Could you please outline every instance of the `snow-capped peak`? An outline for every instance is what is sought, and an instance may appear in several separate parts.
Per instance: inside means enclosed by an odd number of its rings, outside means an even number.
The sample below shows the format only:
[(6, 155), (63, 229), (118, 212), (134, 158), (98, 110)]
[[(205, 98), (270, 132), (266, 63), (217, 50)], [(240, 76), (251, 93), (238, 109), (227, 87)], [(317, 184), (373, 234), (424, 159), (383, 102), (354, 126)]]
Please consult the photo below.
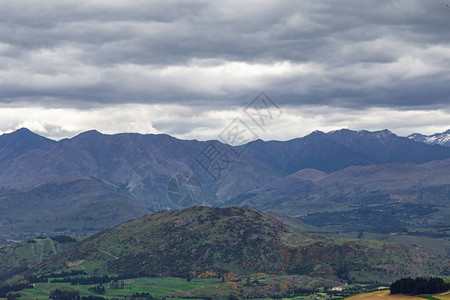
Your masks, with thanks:
[(437, 133), (433, 135), (429, 135), (429, 136), (416, 133), (414, 133), (408, 136), (409, 139), (419, 142), (422, 142), (433, 145), (435, 144), (445, 146), (449, 146), (450, 148), (450, 130), (446, 130), (448, 131), (441, 133)]

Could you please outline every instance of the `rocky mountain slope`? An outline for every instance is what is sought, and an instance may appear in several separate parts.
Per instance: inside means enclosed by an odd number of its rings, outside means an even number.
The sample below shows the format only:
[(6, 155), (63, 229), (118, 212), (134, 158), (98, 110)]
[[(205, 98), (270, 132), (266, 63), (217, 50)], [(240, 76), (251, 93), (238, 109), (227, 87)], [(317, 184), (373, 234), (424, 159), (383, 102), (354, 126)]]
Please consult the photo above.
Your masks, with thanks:
[(420, 142), (432, 145), (450, 146), (450, 130), (445, 131), (447, 132), (432, 134), (434, 135), (425, 135), (418, 133), (414, 133), (406, 137), (416, 142)]

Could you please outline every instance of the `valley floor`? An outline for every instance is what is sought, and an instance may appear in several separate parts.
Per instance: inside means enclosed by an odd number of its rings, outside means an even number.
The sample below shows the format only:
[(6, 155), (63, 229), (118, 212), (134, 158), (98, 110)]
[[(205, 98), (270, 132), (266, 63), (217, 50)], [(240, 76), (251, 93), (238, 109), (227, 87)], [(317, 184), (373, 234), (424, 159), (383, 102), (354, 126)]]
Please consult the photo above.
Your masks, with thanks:
[[(173, 299), (272, 299), (273, 296), (280, 297), (280, 290), (274, 287), (282, 287), (286, 283), (287, 277), (281, 276), (272, 277), (260, 276), (261, 289), (259, 291), (259, 296), (254, 294), (258, 288), (254, 289), (248, 289), (240, 283), (235, 281), (224, 282), (216, 278), (195, 278), (188, 282), (185, 279), (168, 277), (164, 278), (136, 278), (124, 280), (124, 289), (111, 289), (110, 284), (104, 284), (106, 294), (100, 295), (88, 290), (96, 285), (70, 285), (70, 283), (41, 283), (33, 284), (34, 288), (26, 289), (20, 292), (21, 299), (48, 299), (51, 291), (57, 289), (64, 291), (78, 291), (81, 296), (87, 296), (92, 295), (112, 299), (133, 299), (132, 295), (136, 293), (148, 293), (159, 299), (167, 297)], [(296, 299), (300, 300), (313, 299), (325, 299), (368, 300), (419, 300), (423, 299), (434, 300), (450, 300), (450, 293), (438, 295), (417, 296), (395, 295), (390, 295), (388, 290), (383, 290), (357, 294), (353, 296), (345, 297), (348, 295), (369, 290), (374, 288), (373, 286), (359, 285), (349, 285), (338, 288), (339, 292), (335, 291), (325, 291), (321, 288), (313, 291), (301, 293), (287, 290), (283, 294), (283, 299)], [(270, 294), (272, 298), (264, 298)], [(271, 289), (263, 289), (264, 286)]]
[[(111, 299), (130, 299), (134, 293), (147, 293), (159, 299), (166, 297), (173, 299), (230, 299), (229, 297), (236, 299), (262, 299), (266, 297), (273, 297), (291, 299), (341, 299), (348, 295), (373, 289), (373, 286), (361, 285), (349, 285), (337, 287), (333, 290), (324, 290), (323, 285), (324, 281), (320, 281), (310, 278), (298, 278), (291, 276), (270, 276), (263, 275), (249, 277), (237, 277), (230, 281), (223, 281), (217, 278), (193, 278), (189, 283), (186, 279), (169, 277), (161, 278), (135, 278), (123, 280), (124, 289), (112, 289), (109, 283), (103, 284), (106, 292), (102, 295), (97, 294), (90, 290), (97, 285), (72, 285), (68, 283), (39, 283), (33, 284), (34, 288), (25, 289), (19, 292), (22, 299), (48, 299), (51, 291), (57, 289), (68, 292), (77, 291), (81, 297), (86, 296), (99, 296)], [(292, 280), (308, 280), (304, 285), (305, 290), (293, 290)]]

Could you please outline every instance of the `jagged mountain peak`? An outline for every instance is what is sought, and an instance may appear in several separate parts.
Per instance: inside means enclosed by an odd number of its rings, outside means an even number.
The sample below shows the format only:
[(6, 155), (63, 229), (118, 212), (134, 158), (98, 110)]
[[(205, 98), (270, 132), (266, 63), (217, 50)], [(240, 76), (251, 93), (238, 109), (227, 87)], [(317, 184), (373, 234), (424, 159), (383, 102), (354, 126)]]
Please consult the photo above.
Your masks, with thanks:
[(337, 136), (349, 138), (356, 137), (371, 137), (382, 138), (393, 137), (397, 137), (397, 135), (390, 131), (391, 130), (385, 129), (376, 131), (362, 130), (357, 131), (345, 128), (343, 128), (344, 129), (330, 131), (325, 135), (332, 136)]
[(326, 134), (324, 132), (319, 130), (316, 130), (314, 131), (310, 134), (321, 135)]
[(89, 138), (94, 137), (104, 136), (105, 134), (102, 133), (94, 129), (92, 130), (86, 131), (79, 134), (72, 138), (73, 139)]
[[(322, 131), (318, 130), (316, 130), (312, 132), (304, 137), (304, 139), (312, 139), (323, 138), (325, 137), (326, 139), (327, 134)], [(295, 139), (293, 140), (297, 140), (299, 139)]]
[(420, 133), (412, 133), (412, 134), (407, 137), (411, 137), (420, 136), (426, 136)]
[(18, 129), (12, 133), (19, 134), (35, 134), (27, 128), (23, 127), (19, 129)]
[(450, 130), (448, 130), (442, 133), (438, 133), (431, 135), (425, 135), (418, 133), (414, 133), (406, 137), (409, 139), (418, 142), (425, 143), (431, 145), (433, 145), (450, 146)]
[(384, 130), (375, 131), (361, 130), (357, 132), (357, 135), (362, 136), (370, 136), (378, 138), (384, 138), (392, 136), (397, 136), (389, 130), (388, 129), (384, 129)]
[(39, 135), (33, 132), (26, 128), (21, 128), (13, 132), (4, 134), (0, 136), (0, 161), (4, 161), (12, 159), (18, 157), (27, 152), (32, 150), (41, 149), (46, 149), (57, 142), (47, 138)]
[(6, 133), (0, 136), (1, 137), (13, 137), (32, 138), (39, 138), (43, 140), (49, 140), (49, 141), (51, 140), (47, 138), (35, 133), (27, 128), (23, 127), (21, 128), (16, 130), (10, 133)]

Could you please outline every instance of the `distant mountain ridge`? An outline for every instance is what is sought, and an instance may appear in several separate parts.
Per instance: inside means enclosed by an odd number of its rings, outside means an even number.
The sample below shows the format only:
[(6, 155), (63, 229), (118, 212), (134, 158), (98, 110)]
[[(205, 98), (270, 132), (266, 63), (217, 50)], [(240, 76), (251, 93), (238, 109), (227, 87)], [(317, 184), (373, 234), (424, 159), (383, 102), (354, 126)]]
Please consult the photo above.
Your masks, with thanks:
[[(217, 141), (205, 142), (181, 140), (165, 135), (145, 135), (130, 133), (111, 135), (102, 134), (96, 131), (90, 131), (80, 134), (70, 139), (64, 139), (44, 149), (30, 150), (5, 162), (0, 162), (0, 184), (9, 184), (17, 182), (31, 182), (41, 178), (88, 176), (108, 181), (128, 191), (140, 202), (154, 210), (171, 207), (172, 203), (167, 198), (167, 184), (171, 177), (183, 172), (192, 173), (204, 181), (208, 180), (207, 175), (197, 162), (196, 157), (211, 144), (220, 151), (227, 154), (229, 159), (235, 159), (228, 146)], [(220, 181), (210, 185), (204, 192), (205, 196), (218, 202), (225, 201), (229, 197), (237, 193), (232, 191), (239, 184), (256, 187), (263, 183), (267, 180), (281, 176), (280, 172), (258, 161), (247, 154), (243, 152), (242, 157), (246, 165), (237, 162), (222, 171)]]
[(415, 141), (424, 143), (432, 145), (438, 145), (450, 147), (450, 130), (448, 130), (442, 133), (438, 133), (431, 135), (425, 135), (418, 133), (414, 133), (408, 136), (408, 138)]
[[(32, 183), (0, 188), (0, 237), (8, 238), (12, 235), (22, 240), (32, 238), (38, 235), (74, 234), (83, 235), (89, 234), (142, 215), (148, 211), (141, 205), (126, 191), (108, 182), (89, 177), (65, 177), (59, 178), (43, 179)], [(23, 234), (28, 232), (33, 234)]]
[[(284, 185), (288, 193), (306, 193), (311, 185), (306, 179), (299, 186), (295, 176), (307, 176), (295, 173), (312, 168), (315, 177), (354, 166), (365, 166), (396, 163), (414, 163), (418, 164), (450, 158), (450, 148), (437, 145), (429, 145), (398, 136), (387, 130), (373, 132), (344, 129), (327, 133), (316, 131), (304, 137), (286, 141), (267, 141), (257, 140), (235, 148), (217, 141), (182, 140), (166, 135), (127, 133), (109, 135), (93, 130), (79, 134), (73, 138), (53, 141), (37, 135), (26, 129), (0, 136), (0, 205), (3, 209), (0, 214), (0, 226), (5, 233), (32, 228), (45, 231), (58, 229), (79, 230), (88, 228), (99, 230), (150, 211), (178, 208), (168, 196), (168, 185), (171, 179), (181, 173), (193, 174), (201, 184), (201, 196), (195, 205), (226, 206), (244, 203), (247, 193), (263, 189), (273, 183), (285, 178), (290, 184)], [(70, 219), (81, 213), (86, 217), (100, 220), (94, 226)], [(270, 209), (283, 210), (275, 200), (266, 198), (262, 203), (269, 202)], [(220, 157), (206, 166), (199, 163), (199, 159), (210, 159)], [(38, 222), (44, 216), (52, 216), (48, 225)], [(217, 180), (211, 180), (209, 172), (218, 169)], [(40, 187), (37, 195), (36, 182), (45, 182), (45, 188)], [(70, 221), (67, 226), (60, 226), (62, 217)], [(24, 214), (35, 223), (28, 223), (22, 218)], [(87, 209), (94, 202), (98, 210)], [(59, 194), (58, 199), (53, 196), (55, 189)], [(319, 202), (318, 209), (323, 209), (323, 202)], [(26, 210), (26, 207), (34, 207), (35, 211)], [(119, 208), (132, 207), (129, 211)], [(16, 207), (10, 203), (22, 203)], [(60, 183), (67, 179), (67, 184)], [(259, 209), (265, 208), (258, 204)]]
[(357, 131), (343, 129), (326, 133), (320, 131), (316, 131), (304, 137), (283, 142), (279, 141), (255, 141), (243, 146), (247, 151), (260, 160), (270, 165), (280, 169), (290, 174), (306, 168), (311, 168), (327, 172), (331, 172), (355, 165), (365, 165), (407, 162), (421, 163), (449, 158), (449, 150), (443, 147), (434, 147), (402, 137), (397, 136), (388, 130), (370, 132), (365, 130)]
[[(435, 161), (422, 164), (408, 163), (401, 163), (364, 166), (353, 166), (330, 173), (323, 172), (312, 169), (305, 169), (267, 184), (237, 197), (241, 203), (261, 210), (276, 209), (292, 215), (298, 215), (316, 212), (324, 209), (339, 210), (348, 210), (348, 205), (381, 204), (396, 203), (400, 198), (403, 202), (432, 205), (448, 205), (448, 196), (450, 192), (450, 158), (449, 160)], [(442, 193), (437, 192), (440, 189)]]

